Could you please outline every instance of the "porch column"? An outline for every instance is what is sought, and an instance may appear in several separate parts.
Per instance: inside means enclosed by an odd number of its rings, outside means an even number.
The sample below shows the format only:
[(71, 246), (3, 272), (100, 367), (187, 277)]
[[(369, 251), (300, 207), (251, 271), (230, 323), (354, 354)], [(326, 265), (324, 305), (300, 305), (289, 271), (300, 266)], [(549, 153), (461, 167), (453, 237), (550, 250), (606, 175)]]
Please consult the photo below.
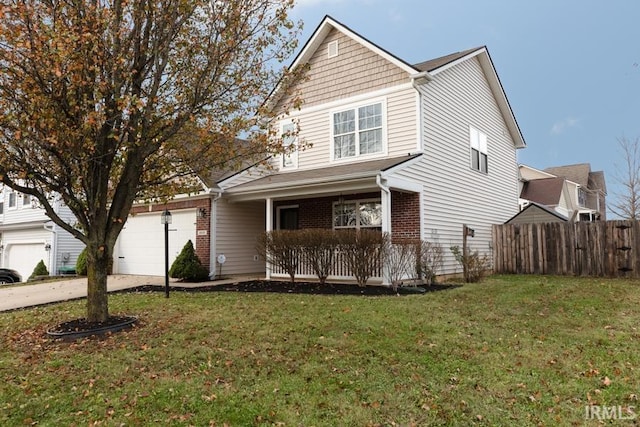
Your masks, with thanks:
[[(265, 200), (266, 204), (266, 217), (265, 232), (271, 232), (273, 228), (273, 203), (271, 198), (268, 198)], [(271, 265), (266, 261), (266, 278), (267, 280), (271, 279)]]
[[(389, 188), (382, 184), (381, 180), (378, 180), (378, 184), (381, 190), (382, 219), (381, 229), (382, 233), (389, 233), (390, 237), (392, 232), (391, 221), (391, 192)], [(389, 280), (388, 267), (386, 263), (383, 266), (382, 274), (383, 272), (382, 283), (384, 285), (390, 285)]]

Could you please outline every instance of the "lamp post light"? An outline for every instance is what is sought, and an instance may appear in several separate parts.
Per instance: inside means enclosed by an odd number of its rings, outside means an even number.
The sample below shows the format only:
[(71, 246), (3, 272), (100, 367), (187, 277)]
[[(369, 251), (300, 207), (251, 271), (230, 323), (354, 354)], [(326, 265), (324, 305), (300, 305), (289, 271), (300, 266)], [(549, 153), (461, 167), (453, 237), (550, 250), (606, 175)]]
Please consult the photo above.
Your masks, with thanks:
[(166, 208), (161, 215), (161, 222), (164, 226), (164, 231), (165, 253), (165, 297), (169, 299), (169, 250), (168, 239), (169, 225), (172, 221), (172, 217), (170, 212)]

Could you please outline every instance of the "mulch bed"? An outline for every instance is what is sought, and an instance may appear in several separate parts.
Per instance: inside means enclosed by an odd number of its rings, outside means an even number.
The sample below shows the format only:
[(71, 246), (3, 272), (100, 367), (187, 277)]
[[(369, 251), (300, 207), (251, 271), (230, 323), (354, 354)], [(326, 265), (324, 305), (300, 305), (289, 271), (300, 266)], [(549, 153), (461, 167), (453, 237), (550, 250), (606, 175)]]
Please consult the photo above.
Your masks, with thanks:
[[(419, 294), (449, 289), (461, 286), (457, 284), (435, 284), (428, 286), (406, 287), (399, 287), (397, 291), (385, 286), (367, 286), (363, 287), (353, 284), (340, 284), (328, 283), (323, 285), (312, 282), (291, 282), (267, 280), (257, 280), (248, 282), (241, 282), (229, 284), (214, 284), (195, 287), (188, 287), (172, 284), (170, 288), (170, 292), (263, 292), (301, 294), (336, 295), (356, 295), (379, 296)], [(149, 292), (164, 291), (164, 286), (156, 285), (146, 285), (129, 290), (137, 292)]]

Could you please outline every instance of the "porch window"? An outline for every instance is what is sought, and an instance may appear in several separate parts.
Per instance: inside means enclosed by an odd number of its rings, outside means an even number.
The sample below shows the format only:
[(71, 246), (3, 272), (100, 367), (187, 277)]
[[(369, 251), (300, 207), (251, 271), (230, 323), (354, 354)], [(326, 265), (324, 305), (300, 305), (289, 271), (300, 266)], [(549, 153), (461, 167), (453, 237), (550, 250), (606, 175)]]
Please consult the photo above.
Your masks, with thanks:
[(488, 165), (487, 142), (487, 135), (484, 133), (470, 126), (470, 140), (471, 162), (472, 169), (485, 173), (488, 173)]
[(374, 104), (366, 105), (333, 113), (332, 117), (333, 143), (333, 155), (334, 159), (340, 159), (383, 152), (383, 103), (379, 102)]
[(283, 147), (285, 151), (282, 156), (282, 161), (281, 168), (297, 168), (298, 155), (297, 148), (296, 124), (290, 122), (288, 123), (283, 123), (281, 129)]
[(378, 200), (354, 200), (356, 201), (338, 202), (334, 203), (333, 210), (333, 221), (334, 229), (359, 229), (364, 228), (377, 229), (381, 230), (382, 224), (382, 203)]

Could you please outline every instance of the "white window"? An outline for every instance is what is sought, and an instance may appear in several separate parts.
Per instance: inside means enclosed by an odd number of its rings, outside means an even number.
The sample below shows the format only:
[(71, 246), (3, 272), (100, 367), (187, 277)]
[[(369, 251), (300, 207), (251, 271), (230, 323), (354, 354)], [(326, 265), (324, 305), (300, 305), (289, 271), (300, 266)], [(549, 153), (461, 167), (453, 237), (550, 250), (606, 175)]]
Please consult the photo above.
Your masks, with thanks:
[(334, 229), (359, 229), (364, 228), (381, 229), (382, 225), (382, 205), (380, 200), (349, 200), (351, 201), (337, 202), (333, 204), (333, 223)]
[(366, 155), (381, 153), (384, 151), (383, 131), (384, 117), (384, 110), (382, 101), (374, 104), (359, 106), (354, 108), (332, 113), (333, 159), (341, 159)]
[(488, 173), (487, 137), (486, 134), (470, 126), (470, 140), (471, 162), (472, 169), (485, 173)]
[(17, 206), (17, 193), (14, 191), (10, 191), (8, 194), (8, 209), (15, 209)]
[(32, 196), (27, 194), (22, 194), (22, 206), (25, 207), (30, 207), (32, 203)]
[(282, 159), (281, 168), (297, 168), (298, 156), (297, 146), (298, 144), (296, 132), (296, 124), (291, 122), (287, 123), (283, 123), (281, 127), (281, 131), (283, 147), (285, 151), (282, 155)]

